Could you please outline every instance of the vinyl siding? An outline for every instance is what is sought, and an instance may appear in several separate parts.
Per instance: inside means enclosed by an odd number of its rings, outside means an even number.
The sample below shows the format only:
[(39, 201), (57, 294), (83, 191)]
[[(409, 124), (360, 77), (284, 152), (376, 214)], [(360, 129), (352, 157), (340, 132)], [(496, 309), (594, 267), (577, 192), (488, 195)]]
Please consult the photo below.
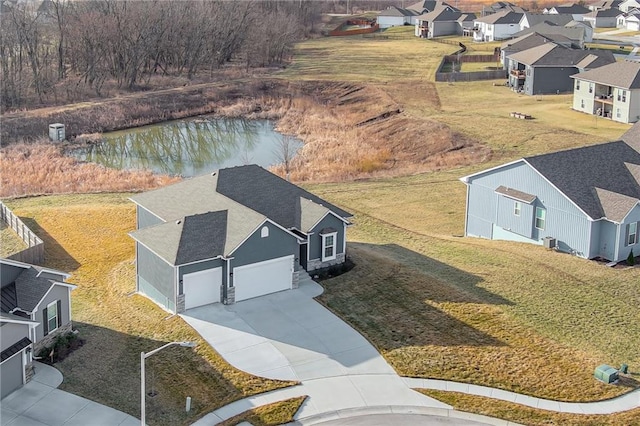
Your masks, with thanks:
[[(573, 250), (580, 255), (586, 257), (590, 254), (590, 239), (591, 221), (572, 203), (563, 195), (552, 186), (524, 161), (521, 161), (470, 179), (469, 186), (469, 199), (467, 209), (467, 235), (493, 238), (488, 233), (498, 217), (498, 197), (505, 197), (495, 193), (495, 189), (502, 185), (537, 196), (531, 210), (531, 220), (533, 225), (535, 218), (535, 207), (539, 206), (546, 210), (545, 230), (538, 230), (533, 226), (529, 242), (539, 244), (544, 237), (549, 236), (557, 239), (560, 249), (567, 251)], [(507, 212), (500, 211), (500, 217), (506, 218), (509, 213), (513, 215), (513, 203), (503, 203), (502, 206)], [(505, 226), (521, 230), (520, 226), (525, 226), (514, 219)], [(523, 206), (523, 212), (518, 220), (528, 220), (524, 215), (525, 202)], [(522, 241), (519, 235), (517, 240)]]
[(534, 217), (534, 205), (521, 202), (521, 211), (519, 216), (515, 216), (515, 200), (499, 194), (495, 194), (496, 200), (496, 225), (506, 230), (530, 239), (533, 235), (534, 220), (531, 219)]
[(261, 238), (261, 226), (238, 248), (231, 254), (231, 267), (233, 268), (259, 262), (278, 258), (289, 255), (293, 255), (297, 258), (299, 253), (299, 249), (297, 239), (292, 235), (286, 232), (280, 228), (270, 223), (263, 224), (269, 228), (269, 236), (265, 238)]
[(21, 351), (1, 364), (0, 370), (1, 386), (0, 398), (3, 398), (22, 386), (23, 382), (23, 370), (22, 351)]
[(602, 220), (594, 223), (594, 237), (597, 233), (598, 239), (595, 248), (597, 253), (592, 257), (599, 256), (611, 261), (615, 259), (616, 247), (617, 243), (616, 238), (618, 231), (618, 226), (611, 222)]
[(577, 79), (574, 79), (574, 85), (573, 109), (579, 111), (584, 112), (589, 114), (593, 114), (595, 109), (594, 103), (595, 89), (595, 83), (594, 86), (594, 93), (589, 93), (589, 82)]
[(531, 70), (531, 77), (527, 76), (527, 87), (530, 77), (532, 82), (530, 89), (527, 94), (531, 95), (565, 93), (570, 93), (573, 88), (573, 81), (570, 77), (578, 72), (575, 67), (533, 67)]
[(138, 284), (138, 290), (151, 298), (158, 303), (172, 310), (175, 303), (175, 268), (164, 261), (140, 243), (136, 242), (137, 250)]
[(627, 91), (628, 113), (628, 123), (634, 123), (640, 120), (640, 89), (635, 89), (637, 90)]
[(319, 234), (322, 229), (327, 228), (333, 228), (337, 231), (336, 254), (340, 254), (343, 253), (344, 241), (345, 236), (344, 233), (344, 222), (331, 214), (327, 214), (311, 231), (312, 234), (309, 237), (308, 247), (309, 252), (308, 256), (310, 260), (321, 259), (322, 251), (322, 238)]
[[(636, 205), (628, 215), (620, 226), (620, 235), (618, 247), (618, 255), (616, 261), (625, 260), (628, 256), (630, 251), (633, 250), (635, 256), (640, 254), (640, 235), (636, 238), (636, 244), (628, 246), (625, 246), (625, 239), (627, 236), (626, 231), (627, 225), (633, 222), (640, 222), (640, 206)], [(640, 234), (640, 225), (638, 231)]]
[(150, 212), (137, 204), (136, 208), (137, 214), (137, 229), (142, 229), (151, 226), (159, 224), (164, 223), (161, 219), (154, 215)]
[(3, 351), (17, 342), (26, 337), (30, 338), (29, 330), (29, 326), (25, 324), (7, 323), (2, 323), (2, 325), (0, 328), (0, 351)]
[(51, 303), (60, 300), (61, 302), (61, 309), (58, 315), (61, 315), (61, 326), (68, 324), (71, 320), (70, 316), (69, 295), (70, 289), (67, 287), (55, 285), (39, 305), (36, 314), (36, 320), (41, 323), (36, 329), (36, 342), (41, 340), (44, 336), (44, 331), (42, 323), (43, 319), (43, 310)]
[[(441, 22), (431, 22), (432, 33), (431, 37), (436, 37), (446, 35), (453, 35), (458, 33), (458, 32), (462, 33), (460, 25), (456, 22), (448, 22), (445, 21)], [(460, 31), (457, 30), (460, 28)]]

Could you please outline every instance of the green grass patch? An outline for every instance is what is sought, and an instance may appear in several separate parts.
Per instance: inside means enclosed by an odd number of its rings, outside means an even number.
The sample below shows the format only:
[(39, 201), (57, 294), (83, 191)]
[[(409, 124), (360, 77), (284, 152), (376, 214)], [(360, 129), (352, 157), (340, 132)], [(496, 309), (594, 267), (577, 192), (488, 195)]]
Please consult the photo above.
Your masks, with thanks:
[[(147, 359), (147, 388), (158, 395), (147, 398), (147, 420), (150, 425), (189, 424), (204, 414), (242, 397), (286, 386), (290, 383), (259, 378), (235, 369), (223, 360), (199, 335), (178, 316), (170, 316), (147, 298), (133, 294), (135, 287), (134, 241), (126, 234), (135, 228), (135, 207), (127, 198), (128, 194), (99, 194), (38, 197), (7, 201), (10, 207), (45, 243), (46, 266), (70, 272), (70, 282), (79, 286), (72, 293), (72, 313), (74, 324), (85, 344), (56, 365), (64, 377), (62, 389), (123, 411), (138, 417), (140, 408), (140, 352), (147, 352), (171, 341), (193, 340), (199, 345), (194, 349), (171, 347)], [(188, 414), (183, 410), (186, 396), (192, 397), (192, 411)]]
[(522, 405), (483, 397), (443, 391), (419, 389), (417, 391), (453, 406), (456, 410), (471, 412), (531, 426), (563, 425), (570, 426), (604, 426), (635, 425), (639, 424), (640, 414), (640, 409), (636, 409), (619, 413), (603, 415), (585, 415), (565, 413), (559, 413), (527, 407)]

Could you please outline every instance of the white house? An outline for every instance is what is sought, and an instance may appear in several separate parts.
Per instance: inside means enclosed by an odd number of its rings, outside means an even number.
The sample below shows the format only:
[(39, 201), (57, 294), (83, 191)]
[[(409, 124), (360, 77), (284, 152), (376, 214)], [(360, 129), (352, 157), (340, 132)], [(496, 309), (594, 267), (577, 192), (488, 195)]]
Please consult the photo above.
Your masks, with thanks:
[(573, 21), (573, 16), (570, 14), (549, 14), (535, 13), (525, 12), (522, 17), (519, 23), (520, 31), (534, 26), (540, 23), (546, 22), (554, 25), (563, 26), (572, 21)]
[(595, 11), (603, 9), (618, 8), (619, 4), (621, 4), (623, 0), (596, 0), (586, 5), (591, 11)]
[(389, 27), (408, 25), (415, 24), (415, 18), (418, 14), (412, 10), (399, 8), (395, 6), (392, 6), (380, 12), (377, 18), (377, 22), (380, 28), (391, 28)]
[(581, 21), (583, 15), (588, 13), (592, 10), (578, 4), (572, 4), (574, 5), (562, 6), (555, 6), (543, 9), (543, 14), (571, 14), (574, 20)]
[(593, 28), (615, 28), (617, 24), (617, 18), (620, 14), (620, 10), (616, 8), (610, 8), (608, 9), (599, 9), (589, 13), (583, 16), (583, 21), (590, 23)]
[(623, 12), (628, 12), (634, 9), (639, 8), (640, 8), (640, 0), (624, 0), (623, 2), (618, 5), (618, 10), (619, 9)]
[(625, 60), (600, 67), (571, 76), (574, 80), (573, 109), (579, 111), (624, 123), (633, 123), (640, 120), (640, 62)]
[(640, 8), (636, 8), (624, 13), (618, 15), (617, 20), (617, 28), (624, 28), (631, 31), (640, 31)]
[(509, 38), (514, 34), (520, 31), (520, 22), (524, 14), (510, 11), (504, 11), (488, 15), (474, 20), (474, 26), (473, 37), (474, 41), (484, 41), (488, 42), (497, 40), (501, 40)]

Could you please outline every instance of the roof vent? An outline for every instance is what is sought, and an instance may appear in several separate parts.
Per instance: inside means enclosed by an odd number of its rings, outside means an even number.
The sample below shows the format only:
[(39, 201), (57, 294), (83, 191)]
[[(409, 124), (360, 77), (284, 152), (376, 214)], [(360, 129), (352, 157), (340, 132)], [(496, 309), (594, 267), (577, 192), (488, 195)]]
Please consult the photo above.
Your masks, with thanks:
[(212, 171), (211, 176), (216, 176), (217, 172), (213, 172)]
[(177, 225), (180, 225), (182, 222), (179, 218), (176, 222)]

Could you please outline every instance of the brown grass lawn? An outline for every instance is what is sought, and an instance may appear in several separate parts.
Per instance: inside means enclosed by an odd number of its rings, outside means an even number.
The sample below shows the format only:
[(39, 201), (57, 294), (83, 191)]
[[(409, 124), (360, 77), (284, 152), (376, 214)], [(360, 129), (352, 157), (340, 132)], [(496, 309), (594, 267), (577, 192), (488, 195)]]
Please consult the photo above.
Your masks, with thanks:
[[(126, 233), (135, 228), (135, 209), (125, 194), (105, 194), (38, 197), (6, 202), (44, 241), (47, 266), (73, 273), (69, 281), (79, 286), (72, 294), (73, 321), (85, 345), (56, 365), (64, 375), (63, 389), (139, 417), (140, 352), (151, 350), (171, 341), (191, 340), (199, 344), (194, 350), (172, 346), (147, 360), (147, 387), (159, 394), (147, 400), (147, 418), (150, 425), (189, 424), (205, 413), (242, 397), (288, 385), (286, 383), (263, 379), (249, 375), (231, 367), (178, 316), (170, 316), (147, 298), (132, 294), (135, 290), (134, 243)], [(188, 415), (183, 411), (186, 396), (193, 397), (192, 412)]]
[(218, 426), (234, 426), (243, 421), (249, 422), (252, 426), (274, 426), (284, 424), (291, 421), (298, 410), (305, 400), (307, 396), (296, 397), (259, 407), (240, 414), (218, 424)]
[(421, 390), (421, 392), (451, 405), (456, 409), (463, 411), (468, 411), (531, 426), (563, 425), (564, 426), (631, 426), (640, 424), (640, 409), (636, 409), (625, 412), (607, 415), (583, 415), (563, 413), (557, 413), (526, 407), (518, 404), (482, 397), (462, 394), (455, 392), (447, 392), (432, 390)]
[(19, 252), (27, 248), (27, 246), (17, 234), (10, 228), (6, 225), (4, 221), (0, 221), (0, 257), (7, 257)]
[(463, 238), (465, 187), (456, 179), (470, 171), (469, 168), (396, 179), (310, 187), (315, 193), (356, 213), (356, 226), (349, 231), (351, 242), (350, 253), (358, 266), (351, 272), (324, 283), (327, 291), (320, 299), (366, 335), (402, 375), (448, 379), (492, 386), (541, 397), (571, 401), (595, 400), (615, 396), (637, 385), (637, 381), (627, 380), (620, 386), (606, 386), (592, 379), (593, 369), (600, 363), (633, 365), (632, 372), (640, 371), (640, 290), (640, 269), (614, 270), (593, 262), (546, 250), (533, 245)]

